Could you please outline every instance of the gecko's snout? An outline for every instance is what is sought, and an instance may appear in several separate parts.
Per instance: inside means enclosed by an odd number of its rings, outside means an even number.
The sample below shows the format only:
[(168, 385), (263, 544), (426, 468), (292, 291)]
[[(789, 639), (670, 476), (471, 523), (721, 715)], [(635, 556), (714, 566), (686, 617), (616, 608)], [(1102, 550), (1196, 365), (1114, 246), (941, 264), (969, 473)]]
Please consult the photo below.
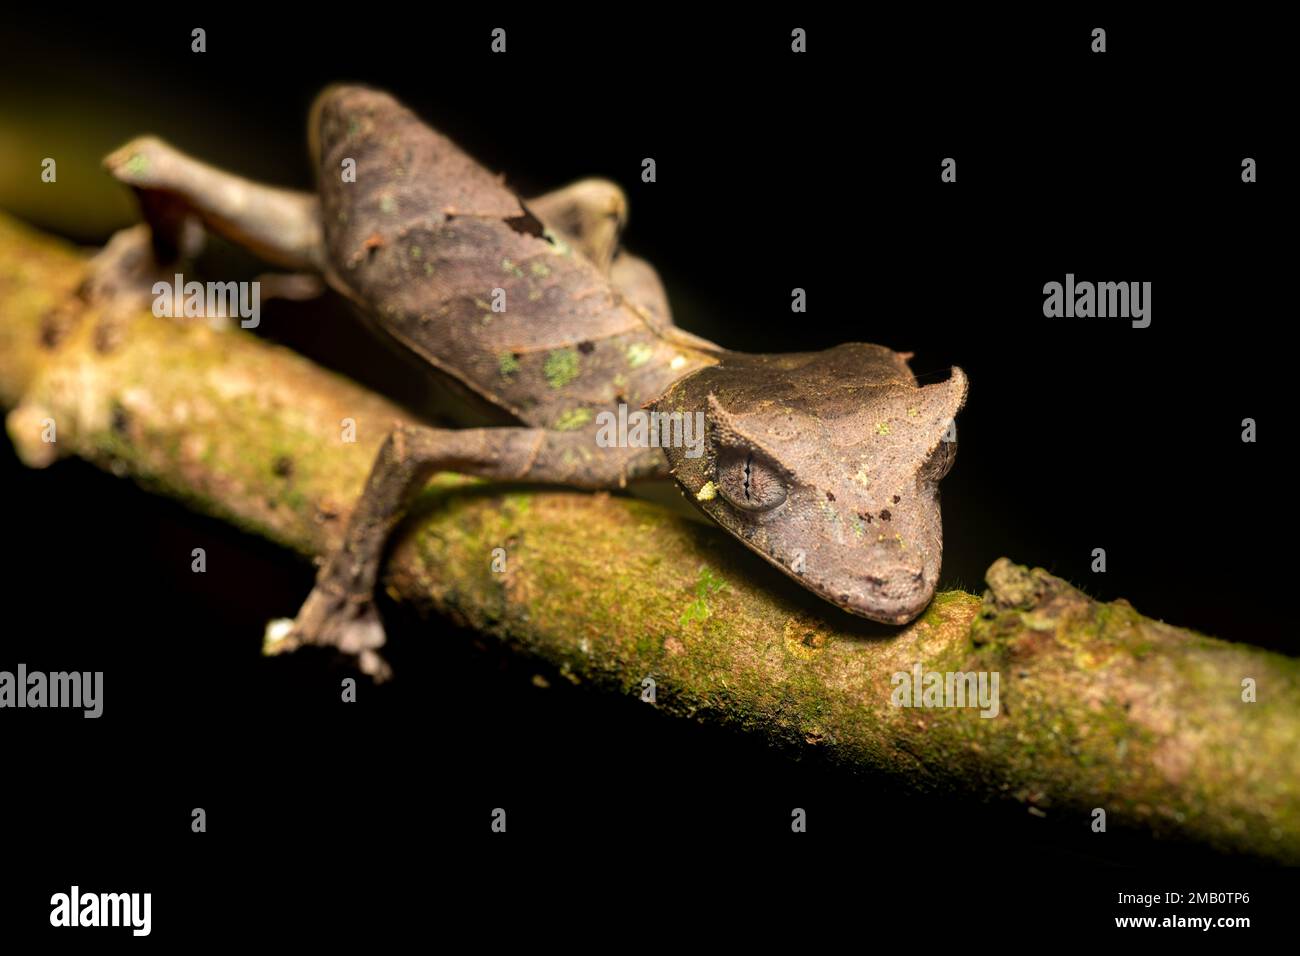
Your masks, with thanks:
[(876, 620), (899, 624), (912, 620), (928, 605), (934, 589), (934, 582), (929, 580), (925, 568), (917, 564), (902, 562), (881, 567), (875, 567), (860, 575), (864, 603), (858, 613)]

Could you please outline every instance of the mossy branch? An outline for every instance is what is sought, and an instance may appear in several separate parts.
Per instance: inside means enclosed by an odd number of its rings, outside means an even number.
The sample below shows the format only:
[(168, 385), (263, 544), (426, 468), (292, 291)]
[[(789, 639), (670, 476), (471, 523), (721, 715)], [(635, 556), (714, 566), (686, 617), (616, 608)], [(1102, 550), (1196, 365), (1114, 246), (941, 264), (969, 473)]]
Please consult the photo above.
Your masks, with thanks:
[[(656, 682), (656, 706), (672, 713), (742, 727), (781, 746), (817, 749), (853, 770), (890, 774), (920, 790), (961, 792), (977, 799), (1011, 799), (1088, 827), (1094, 807), (1106, 810), (1110, 826), (1130, 826), (1278, 861), (1300, 863), (1300, 661), (1146, 619), (1124, 602), (1098, 603), (1046, 573), (999, 560), (990, 570), (985, 598), (959, 592), (941, 593), (924, 617), (902, 630), (869, 625), (810, 598), (717, 531), (644, 501), (602, 494), (496, 488), (453, 475), (436, 478), (387, 567), (385, 582), (393, 596), (454, 618), (612, 692), (639, 695), (646, 677)], [(59, 454), (75, 454), (305, 555), (320, 555), (338, 541), (378, 444), (401, 411), (393, 404), (283, 348), (246, 334), (140, 315), (109, 326), (75, 294), (84, 276), (84, 256), (0, 217), (0, 400), (10, 407), (7, 430), (24, 462), (42, 467)], [(973, 709), (895, 707), (893, 676), (918, 664), (927, 672), (996, 671), (1000, 676), (1000, 712), (988, 720)], [(1259, 702), (1242, 702), (1242, 680), (1254, 680)], [(506, 571), (492, 571), (494, 548), (506, 549)], [(343, 441), (344, 419), (355, 421), (356, 442)], [(53, 420), (58, 442), (41, 440)]]

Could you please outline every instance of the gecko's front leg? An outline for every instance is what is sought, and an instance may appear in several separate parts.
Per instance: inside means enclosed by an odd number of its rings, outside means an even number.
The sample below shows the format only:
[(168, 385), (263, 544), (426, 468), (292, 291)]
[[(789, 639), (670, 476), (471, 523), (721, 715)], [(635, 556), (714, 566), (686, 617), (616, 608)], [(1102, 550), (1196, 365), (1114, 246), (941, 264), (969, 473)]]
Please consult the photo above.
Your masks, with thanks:
[(662, 475), (667, 465), (658, 449), (609, 449), (595, 455), (593, 435), (517, 427), (450, 430), (402, 423), (388, 436), (378, 452), (363, 493), (351, 517), (342, 545), (330, 555), (292, 626), (277, 621), (268, 626), (267, 652), (280, 653), (305, 645), (331, 646), (356, 657), (362, 671), (381, 681), (391, 674), (378, 651), (386, 639), (374, 602), (374, 593), (386, 541), (410, 504), (435, 472), (448, 471), (501, 480), (559, 484), (590, 489), (616, 488), (633, 479)]

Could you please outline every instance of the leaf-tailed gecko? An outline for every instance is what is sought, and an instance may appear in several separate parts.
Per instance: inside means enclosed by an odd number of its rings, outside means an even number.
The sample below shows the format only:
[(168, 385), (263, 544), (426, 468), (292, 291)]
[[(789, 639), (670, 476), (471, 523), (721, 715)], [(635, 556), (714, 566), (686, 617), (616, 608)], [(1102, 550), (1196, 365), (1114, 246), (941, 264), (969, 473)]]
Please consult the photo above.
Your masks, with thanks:
[[(385, 540), (411, 500), (436, 470), (600, 489), (671, 474), (691, 501), (749, 548), (834, 605), (876, 621), (904, 624), (927, 607), (938, 582), (942, 547), (938, 483), (952, 465), (956, 449), (953, 419), (966, 398), (967, 379), (956, 367), (946, 381), (919, 387), (902, 352), (855, 342), (818, 352), (766, 355), (731, 352), (675, 326), (655, 269), (617, 247), (628, 204), (615, 184), (589, 179), (528, 202), (387, 94), (358, 86), (333, 86), (317, 97), (309, 119), (310, 148), (318, 182), (316, 195), (260, 185), (200, 163), (150, 136), (136, 140), (105, 158), (109, 171), (136, 191), (152, 231), (136, 233), (149, 248), (109, 243), (91, 286), (107, 295), (138, 291), (151, 270), (183, 260), (197, 223), (281, 266), (318, 276), (353, 303), (370, 326), (466, 393), (507, 416), (507, 427), (446, 429), (399, 423), (383, 443), (345, 535), (277, 649), (323, 643), (357, 655), (364, 670), (382, 678), (384, 633), (372, 598)], [(620, 406), (705, 416), (704, 452), (692, 458), (683, 447), (608, 447), (597, 441), (600, 413)]]

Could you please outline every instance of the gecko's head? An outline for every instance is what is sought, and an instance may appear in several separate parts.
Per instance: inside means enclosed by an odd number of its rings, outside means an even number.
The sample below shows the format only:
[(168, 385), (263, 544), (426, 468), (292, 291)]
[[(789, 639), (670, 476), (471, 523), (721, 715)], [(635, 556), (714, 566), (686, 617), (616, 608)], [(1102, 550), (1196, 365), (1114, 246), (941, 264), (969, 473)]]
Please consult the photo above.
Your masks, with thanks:
[(660, 413), (704, 414), (704, 453), (689, 458), (690, 447), (666, 447), (675, 478), (693, 501), (728, 531), (811, 590), (848, 611), (878, 621), (899, 624), (912, 620), (928, 605), (937, 584), (943, 547), (937, 486), (957, 454), (954, 417), (966, 398), (967, 380), (957, 367), (945, 382), (918, 387), (904, 356), (881, 347), (854, 343), (815, 353), (769, 356), (727, 354), (718, 365), (706, 367), (677, 382), (651, 406)]

